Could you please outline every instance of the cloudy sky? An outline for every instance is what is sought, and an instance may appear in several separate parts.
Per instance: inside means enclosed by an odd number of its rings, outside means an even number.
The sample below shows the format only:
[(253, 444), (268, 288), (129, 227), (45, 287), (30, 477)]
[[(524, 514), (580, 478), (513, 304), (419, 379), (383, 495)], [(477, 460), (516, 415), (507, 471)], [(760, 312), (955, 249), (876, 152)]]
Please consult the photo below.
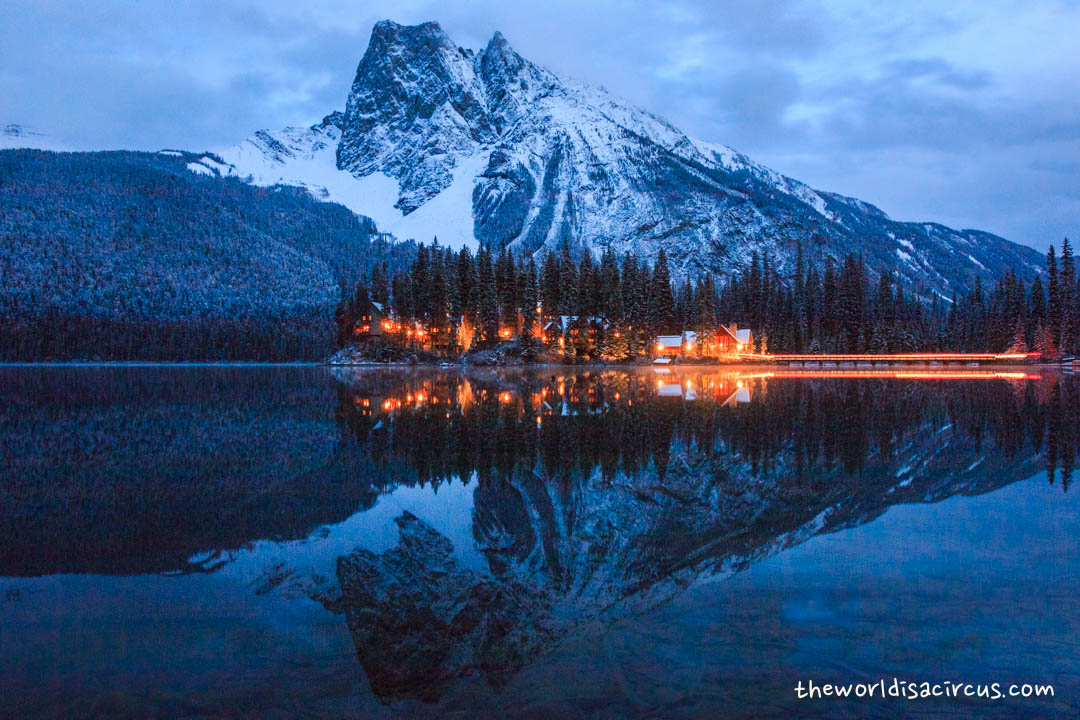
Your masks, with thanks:
[(521, 54), (554, 71), (597, 84), (673, 121), (691, 135), (733, 146), (756, 160), (812, 185), (874, 202), (897, 219), (933, 221), (988, 230), (1042, 249), (1080, 231), (1080, 2), (1067, 0), (966, 0), (869, 3), (862, 0), (718, 0), (627, 3), (598, 1), (472, 2), (293, 0), (208, 0), (143, 2), (2, 0), (0, 15), (0, 125), (17, 122), (49, 134), (70, 148), (211, 149), (233, 144), (259, 128), (311, 123), (342, 106), (374, 22), (388, 17), (404, 24), (437, 19), (460, 46), (481, 47), (498, 28)]

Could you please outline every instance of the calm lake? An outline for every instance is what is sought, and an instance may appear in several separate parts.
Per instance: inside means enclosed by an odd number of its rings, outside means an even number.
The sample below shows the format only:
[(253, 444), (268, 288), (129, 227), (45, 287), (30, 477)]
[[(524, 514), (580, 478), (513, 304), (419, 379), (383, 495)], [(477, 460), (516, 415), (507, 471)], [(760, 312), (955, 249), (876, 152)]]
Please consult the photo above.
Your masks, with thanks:
[[(0, 367), (0, 717), (717, 717), (1078, 717), (1080, 707), (1080, 489), (1068, 486), (1080, 436), (1080, 377), (1020, 369), (867, 372), (826, 377), (787, 368), (637, 370), (544, 368), (532, 370), (143, 367)], [(894, 682), (1054, 686), (1054, 697), (893, 697), (797, 698), (796, 685)]]

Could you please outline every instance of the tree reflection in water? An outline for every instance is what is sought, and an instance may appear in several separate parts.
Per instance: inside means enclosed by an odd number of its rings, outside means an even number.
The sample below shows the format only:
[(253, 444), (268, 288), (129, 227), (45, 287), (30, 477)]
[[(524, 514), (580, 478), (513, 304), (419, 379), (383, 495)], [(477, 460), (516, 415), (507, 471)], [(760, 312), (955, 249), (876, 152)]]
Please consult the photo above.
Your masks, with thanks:
[(347, 623), (375, 694), (386, 703), (412, 697), (434, 702), (455, 678), (478, 674), (498, 688), (526, 663), (565, 636), (663, 602), (699, 578), (730, 573), (809, 538), (873, 520), (895, 503), (933, 502), (958, 494), (982, 494), (1046, 469), (1051, 482), (1060, 477), (1066, 491), (1077, 448), (1078, 390), (1076, 377), (993, 377), (993, 373), (972, 373), (968, 379), (794, 378), (716, 371), (668, 373), (600, 371), (492, 372), (340, 372), (336, 415), (343, 445), (359, 445), (382, 468), (406, 467), (420, 485), (477, 481), (472, 522), (474, 540), (488, 562), (485, 573), (458, 566), (451, 542), (411, 514), (399, 516), (400, 544), (381, 555), (360, 548), (337, 562)]

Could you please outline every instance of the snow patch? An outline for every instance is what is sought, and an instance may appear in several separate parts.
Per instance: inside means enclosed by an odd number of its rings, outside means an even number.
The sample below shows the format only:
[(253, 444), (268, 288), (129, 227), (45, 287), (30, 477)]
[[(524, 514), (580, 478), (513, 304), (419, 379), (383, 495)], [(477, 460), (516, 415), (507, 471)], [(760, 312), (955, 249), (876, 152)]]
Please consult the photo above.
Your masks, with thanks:
[(219, 154), (231, 167), (231, 172), (261, 187), (282, 184), (305, 187), (316, 199), (340, 203), (354, 212), (372, 218), (380, 232), (390, 233), (400, 240), (411, 239), (427, 243), (437, 236), (440, 244), (455, 249), (479, 246), (473, 235), (472, 194), (475, 178), (487, 167), (487, 153), (480, 152), (461, 160), (452, 172), (453, 180), (447, 188), (407, 215), (394, 206), (399, 197), (398, 180), (378, 172), (359, 178), (337, 167), (336, 151), (340, 133), (336, 127), (290, 128), (275, 134), (262, 132), (235, 147), (223, 150)]
[(476, 248), (478, 244), (473, 235), (472, 195), (475, 179), (488, 166), (485, 152), (461, 160), (454, 170), (452, 184), (412, 212), (404, 216), (394, 205), (398, 196), (398, 182), (378, 172), (357, 180), (357, 191), (362, 194), (356, 199), (354, 211), (372, 217), (380, 231), (391, 233), (400, 240), (411, 239), (429, 244), (436, 236), (441, 244), (456, 250), (465, 247)]
[(188, 170), (197, 174), (212, 176), (217, 176), (217, 173), (209, 167), (199, 162), (191, 162), (186, 165)]

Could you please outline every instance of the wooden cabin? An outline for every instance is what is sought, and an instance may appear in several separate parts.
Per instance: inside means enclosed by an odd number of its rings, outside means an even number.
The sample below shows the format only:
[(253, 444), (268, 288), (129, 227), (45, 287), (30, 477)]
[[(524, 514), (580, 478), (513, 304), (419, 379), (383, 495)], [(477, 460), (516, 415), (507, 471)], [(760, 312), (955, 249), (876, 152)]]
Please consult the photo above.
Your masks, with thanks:
[(750, 328), (739, 328), (734, 322), (726, 326), (722, 325), (717, 329), (714, 339), (714, 354), (719, 357), (731, 357), (743, 352), (753, 352), (753, 337)]
[(369, 302), (367, 307), (361, 310), (361, 315), (355, 320), (353, 330), (355, 339), (365, 339), (383, 335), (384, 331), (383, 325), (385, 318), (382, 307), (379, 303), (373, 302)]

